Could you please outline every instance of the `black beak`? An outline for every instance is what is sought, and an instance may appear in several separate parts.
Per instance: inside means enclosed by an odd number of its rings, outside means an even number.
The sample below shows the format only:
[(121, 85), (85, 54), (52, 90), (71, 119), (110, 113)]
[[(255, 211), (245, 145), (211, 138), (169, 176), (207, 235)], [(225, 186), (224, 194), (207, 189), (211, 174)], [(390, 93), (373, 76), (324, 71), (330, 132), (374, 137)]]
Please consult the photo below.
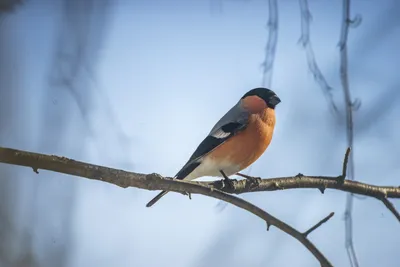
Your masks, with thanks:
[(270, 105), (274, 107), (281, 102), (280, 98), (276, 95), (274, 95), (270, 97), (268, 103)]

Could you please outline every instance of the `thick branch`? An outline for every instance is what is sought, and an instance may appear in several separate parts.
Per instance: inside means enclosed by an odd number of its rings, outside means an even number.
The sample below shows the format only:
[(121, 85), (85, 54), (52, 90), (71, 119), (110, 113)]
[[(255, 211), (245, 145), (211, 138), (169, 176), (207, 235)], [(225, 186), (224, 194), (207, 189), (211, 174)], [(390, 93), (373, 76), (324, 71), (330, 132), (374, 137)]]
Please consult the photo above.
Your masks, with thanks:
[[(348, 147), (345, 154), (342, 170), (342, 174), (336, 177), (318, 176), (304, 176), (303, 174), (299, 174), (294, 177), (273, 178), (263, 179), (252, 177), (238, 173), (238, 175), (247, 179), (241, 181), (231, 180), (229, 188), (224, 189), (224, 185), (219, 181), (212, 182), (206, 184), (229, 193), (237, 194), (250, 192), (263, 191), (271, 191), (296, 188), (318, 188), (323, 194), (326, 188), (332, 188), (351, 193), (350, 198), (353, 193), (376, 198), (384, 203), (387, 208), (391, 211), (396, 218), (400, 221), (400, 215), (391, 202), (386, 198), (390, 197), (395, 198), (400, 198), (400, 187), (380, 186), (376, 186), (362, 183), (350, 180), (345, 180), (347, 175), (347, 169), (351, 148)], [(350, 212), (346, 209), (345, 215), (350, 217)], [(254, 181), (256, 181), (257, 185), (254, 185)]]
[(134, 173), (86, 163), (77, 161), (62, 157), (47, 155), (0, 147), (0, 162), (16, 165), (31, 167), (36, 172), (40, 169), (48, 170), (87, 178), (111, 183), (124, 188), (129, 187), (135, 187), (150, 190), (164, 190), (183, 193), (187, 192), (204, 195), (225, 201), (250, 212), (266, 221), (267, 225), (267, 229), (272, 225), (295, 238), (307, 248), (318, 260), (322, 266), (333, 266), (305, 235), (297, 230), (256, 206), (244, 200), (214, 188), (198, 183), (182, 181), (171, 179), (166, 179), (156, 174), (151, 174), (147, 175), (138, 173)]

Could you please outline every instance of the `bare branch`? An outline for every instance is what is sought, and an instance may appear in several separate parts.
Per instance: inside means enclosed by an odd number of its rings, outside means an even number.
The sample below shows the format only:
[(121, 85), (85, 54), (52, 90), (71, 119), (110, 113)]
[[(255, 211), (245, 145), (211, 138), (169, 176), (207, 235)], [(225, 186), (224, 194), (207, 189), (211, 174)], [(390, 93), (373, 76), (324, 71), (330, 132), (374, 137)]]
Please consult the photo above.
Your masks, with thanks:
[(334, 216), (334, 212), (331, 212), (330, 214), (316, 224), (308, 230), (302, 234), (305, 236), (309, 236), (308, 235), (319, 227), (323, 224), (327, 222), (330, 218)]
[(394, 205), (386, 198), (382, 198), (382, 201), (385, 205), (393, 214), (400, 222), (400, 216), (399, 212), (395, 209)]
[(268, 38), (267, 43), (265, 49), (265, 58), (262, 64), (263, 70), (262, 85), (266, 87), (270, 87), (271, 85), (273, 66), (275, 58), (277, 44), (278, 36), (278, 7), (277, 0), (269, 0), (269, 16), (267, 25), (268, 29)]
[(327, 189), (334, 189), (350, 193), (376, 198), (380, 200), (385, 196), (389, 198), (400, 198), (400, 187), (392, 186), (377, 186), (356, 181), (346, 180), (342, 183), (337, 180), (337, 176), (304, 176), (283, 177), (258, 179), (256, 186), (251, 180), (239, 180), (231, 179), (233, 187), (231, 188), (225, 187), (223, 182), (219, 181), (207, 182), (196, 182), (198, 183), (211, 186), (216, 189), (233, 194), (239, 194), (264, 191), (273, 191), (295, 189), (317, 189), (323, 192)]
[(135, 187), (150, 190), (163, 190), (183, 193), (187, 192), (204, 195), (228, 202), (238, 207), (248, 211), (262, 219), (267, 223), (267, 228), (272, 225), (293, 237), (305, 246), (315, 257), (320, 262), (321, 266), (333, 266), (305, 235), (295, 229), (267, 212), (252, 204), (242, 199), (219, 190), (199, 183), (183, 181), (174, 179), (166, 179), (157, 174), (143, 174), (124, 171), (78, 161), (62, 157), (47, 155), (0, 147), (0, 162), (16, 165), (31, 167), (34, 170), (43, 169), (87, 178), (107, 182), (124, 188), (129, 187)]
[[(240, 181), (232, 180), (230, 188), (224, 189), (224, 185), (219, 181), (208, 183), (206, 183), (226, 192), (238, 194), (243, 193), (261, 191), (270, 191), (299, 188), (318, 188), (323, 194), (326, 188), (336, 189), (350, 193), (347, 198), (351, 197), (355, 194), (372, 197), (382, 201), (398, 220), (400, 221), (400, 215), (392, 204), (387, 199), (388, 197), (395, 198), (400, 198), (400, 187), (380, 186), (376, 186), (349, 180), (345, 180), (347, 173), (347, 169), (351, 148), (348, 147), (345, 154), (342, 170), (342, 174), (336, 177), (318, 176), (304, 176), (303, 174), (299, 174), (294, 177), (288, 177), (261, 179), (238, 173), (238, 175), (248, 179)], [(350, 212), (352, 207), (347, 206), (345, 214), (346, 227), (352, 228), (352, 220)], [(347, 205), (352, 205), (352, 201), (347, 201)], [(354, 252), (348, 251), (349, 255)], [(258, 183), (255, 186), (254, 182)], [(351, 251), (355, 248), (350, 248)]]
[(238, 194), (263, 191), (272, 191), (303, 188), (304, 189), (319, 189), (323, 194), (327, 188), (331, 189), (335, 189), (353, 194), (356, 194), (368, 197), (372, 197), (381, 200), (387, 198), (400, 198), (400, 187), (392, 186), (377, 186), (356, 181), (341, 179), (347, 175), (346, 169), (351, 149), (349, 147), (346, 151), (343, 162), (342, 173), (338, 176), (306, 176), (300, 173), (298, 175), (291, 177), (267, 178), (265, 179), (257, 178), (238, 173), (238, 175), (247, 179), (245, 180), (237, 180), (231, 179), (232, 183), (231, 187), (225, 187), (221, 181), (207, 182), (202, 182), (200, 183), (210, 185), (213, 187), (228, 193)]
[(336, 116), (339, 114), (338, 108), (334, 102), (332, 93), (333, 89), (328, 83), (325, 78), (320, 69), (317, 63), (313, 48), (310, 39), (310, 25), (312, 17), (308, 4), (308, 0), (299, 0), (301, 15), (301, 36), (299, 40), (306, 52), (306, 57), (308, 65), (310, 71), (313, 75), (314, 79), (320, 87), (327, 101), (329, 106)]
[[(400, 198), (400, 186), (377, 186), (356, 181), (346, 180), (342, 183), (337, 181), (338, 176), (307, 176), (301, 174), (291, 177), (267, 178), (263, 179), (252, 177), (255, 180), (242, 180), (230, 179), (231, 185), (227, 186), (225, 182), (221, 180), (210, 182), (191, 182), (191, 183), (209, 187), (215, 190), (220, 190), (226, 193), (233, 194), (240, 194), (264, 191), (272, 191), (294, 189), (319, 189), (322, 193), (327, 189), (334, 189), (346, 192), (375, 198), (381, 201), (386, 198)], [(108, 182), (124, 188), (129, 187), (135, 187), (150, 190), (163, 190), (145, 185), (135, 183), (136, 180), (131, 181), (127, 177), (127, 172), (120, 171), (113, 174), (113, 178), (102, 177), (97, 171), (98, 166), (63, 158), (55, 157), (51, 161), (47, 155), (0, 147), (0, 162), (4, 163), (31, 167), (36, 172), (40, 169), (44, 169), (97, 180)], [(71, 166), (69, 165), (60, 164), (61, 160), (75, 163)], [(171, 191), (184, 193), (184, 190), (167, 190)], [(110, 171), (103, 171), (101, 173), (109, 173)], [(82, 164), (86, 165), (83, 170)], [(139, 176), (145, 176), (143, 173)], [(114, 169), (109, 169), (115, 171)]]

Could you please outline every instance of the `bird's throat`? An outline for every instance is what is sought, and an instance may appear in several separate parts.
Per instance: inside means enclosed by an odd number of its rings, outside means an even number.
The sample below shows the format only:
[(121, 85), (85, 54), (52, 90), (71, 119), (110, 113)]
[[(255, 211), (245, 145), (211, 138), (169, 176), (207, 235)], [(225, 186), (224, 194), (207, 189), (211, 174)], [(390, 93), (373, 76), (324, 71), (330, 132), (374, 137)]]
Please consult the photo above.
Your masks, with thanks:
[(256, 115), (257, 119), (261, 120), (264, 123), (268, 125), (268, 126), (273, 128), (275, 125), (276, 120), (275, 115), (275, 110), (270, 108), (265, 108), (264, 110), (257, 114)]

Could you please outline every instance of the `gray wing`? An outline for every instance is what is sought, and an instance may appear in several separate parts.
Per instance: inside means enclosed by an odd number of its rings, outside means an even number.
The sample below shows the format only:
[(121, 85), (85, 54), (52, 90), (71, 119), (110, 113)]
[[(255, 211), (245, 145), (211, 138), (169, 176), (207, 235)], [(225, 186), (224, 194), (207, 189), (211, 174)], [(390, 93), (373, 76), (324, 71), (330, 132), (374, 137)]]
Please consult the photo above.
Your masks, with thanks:
[(189, 174), (198, 166), (199, 166), (203, 157), (219, 146), (225, 142), (230, 138), (247, 127), (248, 119), (250, 114), (240, 106), (239, 102), (229, 110), (214, 126), (207, 137), (201, 142), (188, 161), (181, 170), (174, 176), (178, 179), (183, 179)]
[(250, 114), (246, 110), (242, 108), (239, 100), (239, 102), (230, 109), (214, 126), (211, 130), (209, 134), (210, 137), (210, 135), (216, 137), (217, 137), (224, 134), (228, 136), (230, 134), (226, 132), (222, 129), (227, 127), (225, 126), (231, 123), (236, 123), (247, 126), (248, 119)]

